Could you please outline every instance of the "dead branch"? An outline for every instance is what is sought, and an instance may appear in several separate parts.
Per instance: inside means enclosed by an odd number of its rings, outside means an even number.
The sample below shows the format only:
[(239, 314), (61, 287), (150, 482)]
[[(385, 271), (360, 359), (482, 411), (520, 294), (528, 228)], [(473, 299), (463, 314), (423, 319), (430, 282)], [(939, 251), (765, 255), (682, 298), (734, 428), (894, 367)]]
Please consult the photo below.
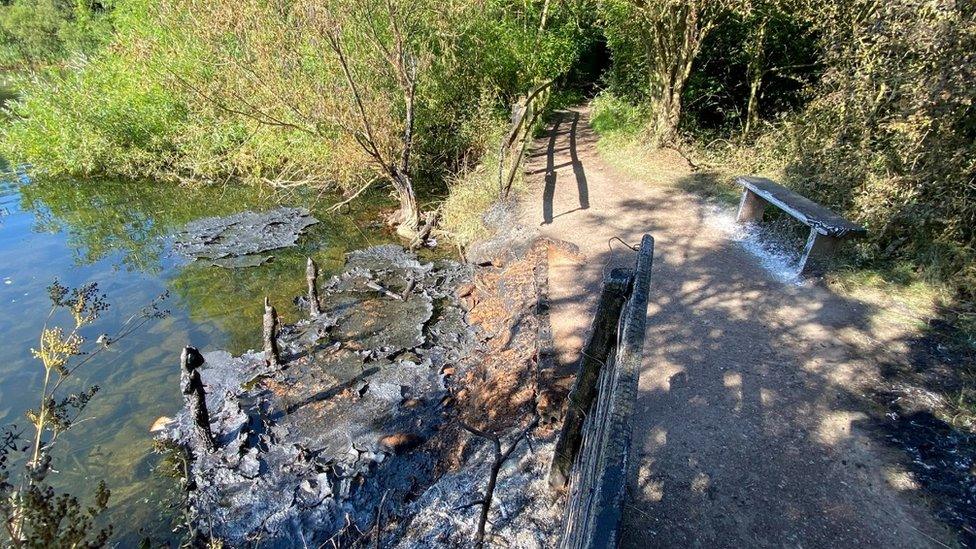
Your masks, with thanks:
[(371, 180), (361, 187), (354, 193), (347, 198), (335, 204), (328, 209), (328, 213), (333, 213), (338, 211), (344, 206), (348, 204), (356, 199), (372, 185), (374, 181)]
[(460, 424), (463, 429), (474, 435), (491, 441), (494, 447), (494, 457), (484, 497), (477, 501), (472, 502), (462, 507), (463, 510), (480, 504), (482, 508), (477, 529), (475, 547), (479, 549), (484, 548), (485, 529), (491, 504), (499, 473), (501, 468), (517, 447), (520, 441), (539, 424), (540, 418), (539, 414), (534, 414), (532, 420), (511, 442), (507, 449), (502, 450), (501, 436), (476, 429), (462, 422)]
[(365, 282), (365, 286), (371, 289), (379, 292), (393, 299), (400, 301), (404, 301), (404, 297), (391, 291), (377, 283), (372, 281)]

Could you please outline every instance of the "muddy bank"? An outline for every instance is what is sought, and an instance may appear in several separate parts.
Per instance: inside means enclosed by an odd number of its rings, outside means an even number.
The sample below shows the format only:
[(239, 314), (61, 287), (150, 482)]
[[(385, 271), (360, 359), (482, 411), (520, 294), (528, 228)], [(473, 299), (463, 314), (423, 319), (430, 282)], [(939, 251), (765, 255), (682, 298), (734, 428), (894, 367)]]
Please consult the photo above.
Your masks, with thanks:
[(346, 270), (319, 287), (321, 314), (281, 329), (277, 342), (281, 350), (281, 367), (274, 366), (264, 353), (250, 352), (236, 358), (222, 351), (205, 352), (201, 372), (216, 450), (211, 453), (192, 427), (190, 415), (184, 411), (164, 436), (192, 454), (187, 505), (191, 524), (200, 539), (215, 538), (235, 547), (254, 543), (300, 547), (328, 543), (394, 546), (456, 546), (473, 544), (488, 475), (493, 461), (493, 444), (465, 428), (497, 436), (506, 446), (538, 415), (540, 425), (526, 433), (502, 467), (489, 511), (488, 545), (546, 548), (555, 544), (562, 505), (547, 493), (544, 479), (554, 437), (552, 403), (558, 398), (545, 367), (551, 346), (544, 297), (545, 247), (536, 243), (494, 263), (484, 260), (479, 268), (451, 261), (423, 263), (398, 246), (382, 246), (349, 254)]

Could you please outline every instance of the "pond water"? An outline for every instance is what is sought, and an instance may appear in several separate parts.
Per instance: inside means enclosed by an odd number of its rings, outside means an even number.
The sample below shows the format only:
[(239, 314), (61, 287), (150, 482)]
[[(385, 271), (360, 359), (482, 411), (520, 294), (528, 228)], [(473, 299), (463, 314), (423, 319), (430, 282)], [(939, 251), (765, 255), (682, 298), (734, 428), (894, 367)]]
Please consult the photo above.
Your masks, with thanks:
[[(44, 368), (30, 355), (50, 308), (46, 288), (55, 278), (72, 287), (96, 280), (112, 306), (86, 334), (91, 342), (101, 333), (113, 333), (124, 320), (167, 290), (171, 293), (164, 306), (173, 312), (106, 350), (79, 371), (76, 382), (102, 387), (86, 411), (85, 418), (60, 439), (54, 454), (54, 485), (84, 498), (103, 478), (112, 492), (107, 519), (115, 526), (114, 542), (130, 547), (146, 535), (157, 541), (175, 540), (172, 530), (179, 513), (179, 488), (153, 447), (149, 428), (158, 416), (173, 416), (182, 404), (179, 388), (179, 353), (186, 343), (205, 350), (227, 349), (234, 353), (260, 347), (262, 300), (268, 294), (287, 323), (300, 317), (292, 298), (304, 292), (305, 256), (314, 257), (325, 275), (338, 270), (350, 250), (395, 240), (376, 221), (380, 200), (363, 200), (346, 216), (324, 211), (334, 201), (316, 194), (277, 196), (252, 187), (187, 188), (151, 182), (30, 181), (23, 173), (0, 180), (0, 331), (6, 340), (4, 361), (0, 362), (0, 424), (24, 423), (23, 411), (37, 406)], [(308, 207), (321, 222), (309, 228), (296, 247), (271, 252), (275, 259), (264, 266), (231, 270), (185, 261), (171, 255), (168, 237), (194, 219), (252, 209), (265, 210), (280, 205)]]

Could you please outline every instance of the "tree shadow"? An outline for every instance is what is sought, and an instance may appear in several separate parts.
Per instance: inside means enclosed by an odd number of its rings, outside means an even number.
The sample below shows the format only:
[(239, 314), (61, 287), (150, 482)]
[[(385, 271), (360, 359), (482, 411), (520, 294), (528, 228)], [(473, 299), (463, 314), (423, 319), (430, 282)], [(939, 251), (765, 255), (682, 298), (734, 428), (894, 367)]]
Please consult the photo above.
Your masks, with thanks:
[[(749, 253), (711, 226), (706, 204), (682, 191), (694, 182), (678, 181), (675, 188), (603, 187), (591, 180), (589, 187), (601, 197), (601, 206), (562, 220), (551, 214), (555, 186), (547, 181), (544, 202), (550, 202), (544, 224), (567, 227), (588, 258), (572, 272), (573, 287), (550, 303), (554, 316), (562, 308), (584, 304), (591, 317), (603, 273), (615, 267), (632, 267), (634, 253), (618, 245), (612, 249), (602, 244), (613, 236), (633, 244), (646, 232), (657, 237), (645, 353), (634, 420), (633, 475), (625, 508), (622, 546), (931, 546), (956, 537), (932, 518), (927, 499), (938, 494), (909, 478), (912, 457), (895, 451), (884, 431), (885, 416), (864, 392), (877, 376), (878, 365), (892, 341), (878, 341), (870, 326), (877, 311), (868, 304), (832, 293), (824, 287), (780, 282)], [(575, 342), (585, 340), (586, 324), (570, 335)]]

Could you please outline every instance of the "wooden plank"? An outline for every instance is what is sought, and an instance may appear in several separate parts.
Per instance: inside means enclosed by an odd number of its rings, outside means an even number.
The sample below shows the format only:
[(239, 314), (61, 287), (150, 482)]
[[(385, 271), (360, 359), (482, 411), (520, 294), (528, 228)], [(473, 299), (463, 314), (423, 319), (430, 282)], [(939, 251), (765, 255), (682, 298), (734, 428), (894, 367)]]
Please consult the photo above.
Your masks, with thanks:
[(830, 257), (839, 245), (840, 239), (819, 233), (812, 227), (800, 262), (799, 273), (802, 276), (818, 275), (825, 271)]
[(586, 438), (580, 458), (573, 471), (573, 481), (565, 527), (560, 543), (562, 549), (593, 549), (618, 547), (620, 540), (620, 522), (628, 480), (631, 474), (631, 457), (632, 419), (636, 401), (638, 378), (642, 361), (654, 242), (650, 235), (644, 235), (639, 251), (630, 296), (622, 312), (616, 353), (606, 361), (608, 365), (601, 373), (599, 393), (586, 426)]
[(561, 489), (566, 486), (581, 446), (584, 421), (597, 395), (597, 388), (601, 371), (615, 345), (621, 311), (631, 282), (632, 269), (613, 269), (606, 277), (586, 342), (582, 350), (576, 379), (567, 399), (567, 409), (561, 432), (557, 440), (548, 480), (553, 488)]
[(820, 234), (840, 238), (860, 236), (866, 233), (865, 229), (823, 206), (799, 194), (768, 179), (757, 177), (740, 176), (736, 178), (736, 182), (767, 202), (778, 207), (801, 222), (814, 229)]
[(767, 203), (766, 201), (747, 188), (744, 188), (737, 214), (736, 221), (741, 223), (748, 222), (758, 222), (762, 220), (765, 207)]

